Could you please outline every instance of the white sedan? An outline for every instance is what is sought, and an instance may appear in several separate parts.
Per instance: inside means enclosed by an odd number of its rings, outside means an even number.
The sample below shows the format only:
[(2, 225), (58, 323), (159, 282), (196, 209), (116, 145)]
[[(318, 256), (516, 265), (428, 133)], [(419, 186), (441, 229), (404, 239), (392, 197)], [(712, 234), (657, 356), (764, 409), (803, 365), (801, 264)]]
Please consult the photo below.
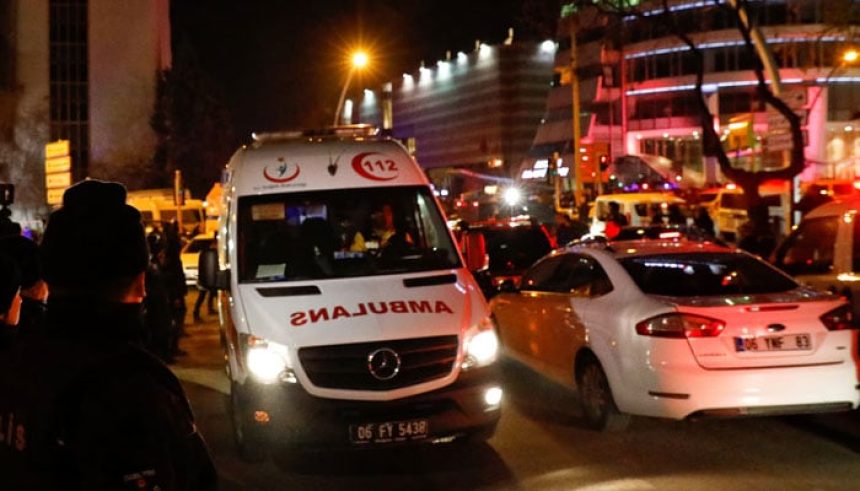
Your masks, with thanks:
[(789, 414), (849, 410), (860, 405), (858, 378), (858, 331), (844, 298), (803, 287), (787, 276), (752, 255), (710, 243), (679, 240), (622, 242), (575, 246), (554, 251), (527, 270), (519, 287), (492, 298), (491, 307), (506, 353), (548, 377), (579, 390), (586, 422), (596, 429), (622, 429), (630, 420), (629, 414), (679, 419), (700, 416)]
[(197, 284), (198, 276), (198, 265), (199, 257), (201, 252), (212, 247), (215, 241), (214, 234), (212, 232), (197, 235), (182, 248), (180, 258), (187, 285), (192, 286)]

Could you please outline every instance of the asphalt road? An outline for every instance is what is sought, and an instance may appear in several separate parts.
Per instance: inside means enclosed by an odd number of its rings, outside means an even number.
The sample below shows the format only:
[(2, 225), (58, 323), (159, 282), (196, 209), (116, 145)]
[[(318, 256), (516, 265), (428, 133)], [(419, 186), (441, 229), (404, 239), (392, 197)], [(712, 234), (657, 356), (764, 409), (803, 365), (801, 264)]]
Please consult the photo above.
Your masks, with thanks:
[(263, 464), (242, 463), (233, 446), (225, 394), (228, 388), (223, 374), (217, 327), (212, 317), (190, 327), (181, 347), (189, 353), (173, 368), (184, 381), (203, 433), (214, 455), (224, 490), (357, 490), (455, 490), (464, 489), (630, 491), (647, 490), (860, 490), (860, 412), (804, 417), (760, 418), (676, 422), (649, 418), (638, 418), (626, 432), (602, 434), (585, 429), (581, 423), (575, 394), (546, 382), (526, 369), (509, 361), (503, 364), (505, 395), (502, 418), (496, 435), (486, 444), (475, 446), (453, 444), (383, 451), (359, 451), (295, 456), (279, 453)]

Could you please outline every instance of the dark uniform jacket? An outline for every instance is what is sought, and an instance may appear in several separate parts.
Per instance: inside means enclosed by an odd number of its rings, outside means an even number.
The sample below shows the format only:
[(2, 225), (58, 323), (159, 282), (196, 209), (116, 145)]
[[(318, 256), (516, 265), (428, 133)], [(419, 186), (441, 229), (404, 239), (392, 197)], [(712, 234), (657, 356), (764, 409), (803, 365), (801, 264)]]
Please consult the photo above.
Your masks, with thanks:
[(140, 311), (139, 306), (116, 304), (85, 305), (51, 300), (44, 326), (0, 348), (0, 490), (56, 489), (203, 490), (216, 489), (216, 474), (206, 447), (195, 427), (192, 413), (183, 389), (173, 374), (158, 360), (129, 340), (138, 336)]

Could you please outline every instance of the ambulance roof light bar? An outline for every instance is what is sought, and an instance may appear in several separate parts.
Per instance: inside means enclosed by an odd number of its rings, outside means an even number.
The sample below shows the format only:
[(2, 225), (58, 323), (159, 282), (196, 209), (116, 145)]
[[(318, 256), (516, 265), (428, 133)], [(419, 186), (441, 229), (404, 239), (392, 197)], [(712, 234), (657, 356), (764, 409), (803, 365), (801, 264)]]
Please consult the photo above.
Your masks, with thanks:
[(313, 139), (317, 140), (328, 139), (358, 138), (363, 139), (371, 139), (379, 136), (379, 128), (373, 125), (367, 124), (354, 124), (350, 125), (331, 126), (320, 129), (303, 130), (274, 132), (252, 133), (252, 137), (255, 143), (260, 143), (306, 139)]

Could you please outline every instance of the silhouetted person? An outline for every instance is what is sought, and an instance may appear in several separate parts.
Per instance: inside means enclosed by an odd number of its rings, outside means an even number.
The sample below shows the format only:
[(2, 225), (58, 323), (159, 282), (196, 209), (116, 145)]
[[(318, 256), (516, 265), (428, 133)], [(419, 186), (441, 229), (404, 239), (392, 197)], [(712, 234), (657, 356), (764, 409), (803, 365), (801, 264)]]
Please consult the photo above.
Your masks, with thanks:
[(620, 207), (619, 202), (611, 201), (608, 203), (609, 211), (606, 221), (605, 235), (608, 239), (612, 239), (618, 235), (621, 229), (629, 224), (629, 220), (620, 211)]
[(752, 207), (749, 211), (749, 221), (743, 224), (741, 236), (738, 241), (738, 247), (746, 251), (764, 258), (768, 258), (773, 250), (776, 246), (776, 239), (769, 226), (769, 214), (767, 204), (760, 204)]
[(686, 217), (681, 210), (679, 204), (670, 204), (668, 208), (667, 221), (669, 225), (686, 225), (687, 221)]
[(163, 361), (169, 363), (174, 362), (172, 340), (173, 322), (171, 309), (164, 278), (161, 269), (161, 261), (164, 249), (161, 236), (154, 231), (147, 236), (149, 250), (149, 262), (145, 273), (146, 287), (146, 296), (144, 300), (144, 318), (146, 347)]
[(557, 213), (555, 217), (556, 219), (556, 242), (559, 247), (563, 247), (573, 240), (579, 238), (582, 234), (577, 235), (570, 216), (564, 213)]
[(11, 211), (8, 207), (4, 206), (0, 208), (0, 237), (13, 236), (20, 236), (22, 232), (20, 224), (11, 220)]
[(164, 226), (164, 249), (161, 264), (161, 271), (170, 308), (171, 321), (170, 342), (171, 356), (185, 355), (179, 348), (179, 339), (184, 333), (184, 323), (187, 310), (185, 302), (185, 297), (187, 293), (187, 285), (181, 261), (181, 240), (178, 225), (174, 222)]
[(653, 203), (652, 206), (651, 224), (656, 225), (660, 225), (664, 224), (665, 220), (665, 216), (663, 212), (662, 205), (659, 203)]
[(5, 439), (0, 447), (0, 490), (75, 489), (211, 490), (216, 488), (216, 475), (205, 445), (196, 430), (190, 406), (180, 383), (164, 364), (139, 346), (141, 307), (147, 263), (147, 248), (139, 211), (125, 204), (126, 192), (120, 184), (86, 180), (65, 190), (62, 207), (51, 214), (41, 246), (45, 277), (51, 292), (44, 326), (31, 336), (21, 336), (10, 348), (0, 352), (0, 413), (3, 417)]
[(694, 226), (709, 236), (715, 236), (715, 232), (714, 223), (705, 207), (699, 207), (696, 211), (693, 221)]
[(19, 319), (21, 300), (19, 293), (20, 289), (20, 277), (18, 269), (14, 261), (3, 253), (0, 253), (0, 350), (7, 349), (7, 345), (12, 341)]
[(0, 252), (4, 253), (15, 262), (20, 274), (21, 302), (20, 320), (18, 324), (20, 332), (36, 328), (41, 324), (45, 316), (45, 311), (48, 294), (47, 284), (44, 280), (42, 266), (38, 251), (38, 246), (31, 240), (21, 235), (0, 237)]

